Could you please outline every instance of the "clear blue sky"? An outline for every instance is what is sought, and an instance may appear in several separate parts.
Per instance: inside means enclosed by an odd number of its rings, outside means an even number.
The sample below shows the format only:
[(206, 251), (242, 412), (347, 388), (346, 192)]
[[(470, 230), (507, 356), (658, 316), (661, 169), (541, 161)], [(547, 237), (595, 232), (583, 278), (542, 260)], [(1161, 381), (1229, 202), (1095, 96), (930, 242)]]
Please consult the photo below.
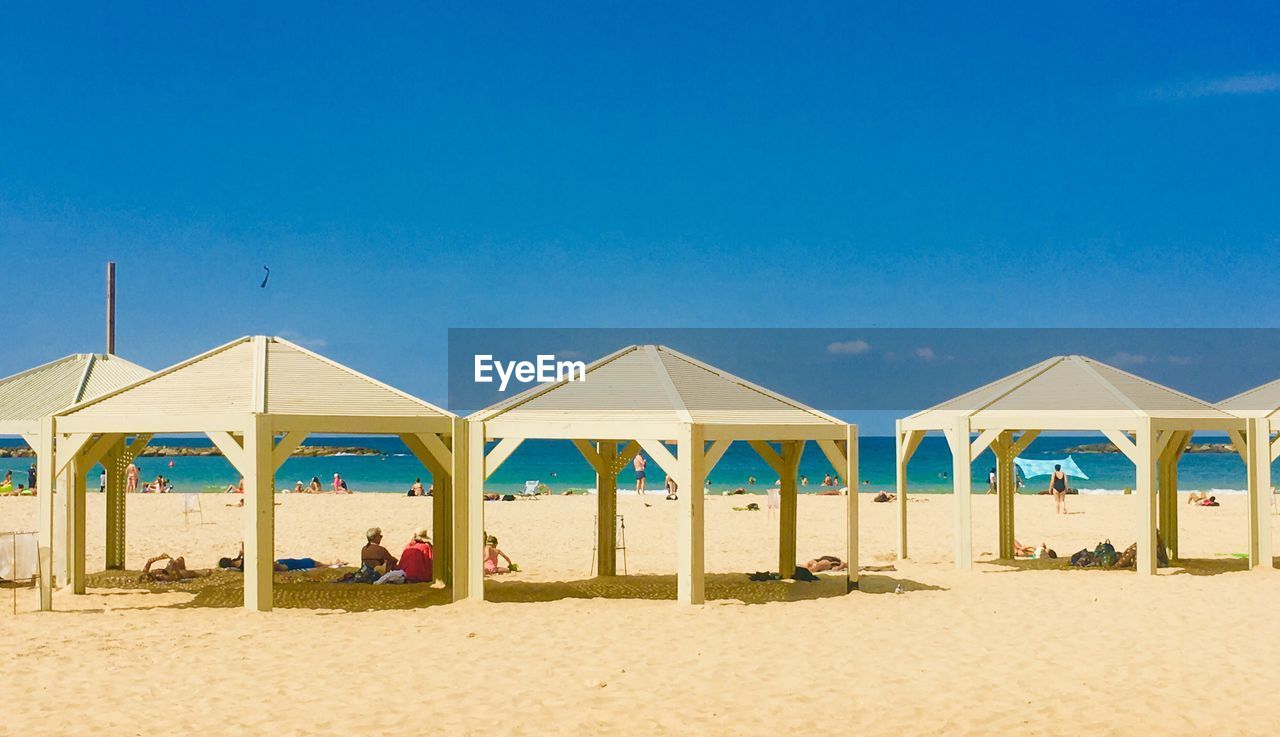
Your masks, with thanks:
[[(623, 4), (587, 2), (374, 6), (134, 3), (108, 6), (0, 7), (0, 259), (8, 307), (0, 325), (0, 375), (71, 352), (101, 349), (102, 264), (120, 263), (120, 353), (156, 369), (241, 334), (282, 333), (427, 398), (442, 399), (446, 328), (453, 326), (1274, 326), (1280, 226), (1280, 7), (1273, 3), (885, 4)], [(273, 269), (269, 288), (258, 289), (264, 263)]]

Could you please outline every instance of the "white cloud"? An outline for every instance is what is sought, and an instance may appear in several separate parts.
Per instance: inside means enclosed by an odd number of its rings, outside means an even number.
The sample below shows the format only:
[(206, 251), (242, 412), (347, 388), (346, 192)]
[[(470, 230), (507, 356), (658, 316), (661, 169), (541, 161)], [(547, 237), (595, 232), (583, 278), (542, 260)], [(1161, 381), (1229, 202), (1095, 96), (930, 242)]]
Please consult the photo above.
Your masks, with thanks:
[(1251, 72), (1242, 74), (1202, 80), (1197, 80), (1156, 87), (1146, 92), (1146, 97), (1153, 99), (1189, 99), (1220, 96), (1256, 95), (1273, 93), (1280, 91), (1280, 73)]
[(870, 349), (870, 345), (866, 341), (860, 340), (850, 340), (852, 341), (836, 342), (830, 343), (827, 348), (828, 353), (839, 355), (859, 355), (865, 353)]
[(327, 340), (318, 337), (314, 338), (304, 336), (297, 332), (292, 330), (282, 330), (277, 333), (278, 336), (305, 348), (316, 350), (327, 348)]
[(1180, 366), (1191, 365), (1197, 361), (1196, 357), (1189, 356), (1169, 355), (1168, 360), (1171, 364)]
[(1134, 354), (1122, 351), (1113, 355), (1108, 358), (1107, 362), (1119, 366), (1137, 366), (1145, 364), (1149, 362), (1150, 358), (1143, 354)]
[(937, 358), (934, 350), (930, 347), (922, 347), (916, 348), (914, 352), (915, 356), (925, 361), (933, 361)]

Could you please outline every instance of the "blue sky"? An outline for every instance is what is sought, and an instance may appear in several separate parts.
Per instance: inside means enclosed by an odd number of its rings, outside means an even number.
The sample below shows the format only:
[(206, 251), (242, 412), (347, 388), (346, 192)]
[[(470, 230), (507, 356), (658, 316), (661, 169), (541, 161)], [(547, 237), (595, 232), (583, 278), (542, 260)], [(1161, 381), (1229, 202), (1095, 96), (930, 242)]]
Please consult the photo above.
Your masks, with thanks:
[[(120, 263), (120, 353), (156, 369), (243, 333), (283, 334), (429, 399), (443, 400), (447, 327), (595, 326), (1280, 326), (1272, 304), (1280, 239), (1280, 5), (1165, 3), (996, 4), (621, 4), (291, 5), (138, 3), (119, 6), (0, 7), (0, 251), (8, 308), (0, 333), (0, 375), (71, 352), (100, 349), (103, 263)], [(264, 263), (273, 271), (268, 289), (258, 289)]]

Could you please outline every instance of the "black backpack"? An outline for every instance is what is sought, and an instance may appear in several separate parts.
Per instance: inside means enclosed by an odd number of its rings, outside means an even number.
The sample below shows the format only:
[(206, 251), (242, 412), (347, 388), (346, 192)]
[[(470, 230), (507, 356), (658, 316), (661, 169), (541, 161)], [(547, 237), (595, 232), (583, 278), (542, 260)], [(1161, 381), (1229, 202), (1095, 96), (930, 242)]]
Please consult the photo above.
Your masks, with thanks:
[(1074, 567), (1087, 567), (1094, 564), (1094, 553), (1086, 548), (1072, 555), (1070, 559), (1070, 565)]

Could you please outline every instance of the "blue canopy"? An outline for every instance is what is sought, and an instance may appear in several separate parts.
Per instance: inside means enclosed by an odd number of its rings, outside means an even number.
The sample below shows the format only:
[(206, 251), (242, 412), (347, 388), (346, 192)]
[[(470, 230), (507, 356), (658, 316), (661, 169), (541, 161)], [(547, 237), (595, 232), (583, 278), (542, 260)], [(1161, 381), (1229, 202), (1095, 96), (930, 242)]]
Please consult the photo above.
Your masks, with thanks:
[(1058, 460), (1035, 460), (1018, 457), (1013, 461), (1021, 471), (1024, 477), (1029, 478), (1041, 475), (1049, 475), (1053, 473), (1055, 465), (1061, 465), (1063, 471), (1066, 475), (1084, 479), (1089, 478), (1077, 465), (1071, 456)]

